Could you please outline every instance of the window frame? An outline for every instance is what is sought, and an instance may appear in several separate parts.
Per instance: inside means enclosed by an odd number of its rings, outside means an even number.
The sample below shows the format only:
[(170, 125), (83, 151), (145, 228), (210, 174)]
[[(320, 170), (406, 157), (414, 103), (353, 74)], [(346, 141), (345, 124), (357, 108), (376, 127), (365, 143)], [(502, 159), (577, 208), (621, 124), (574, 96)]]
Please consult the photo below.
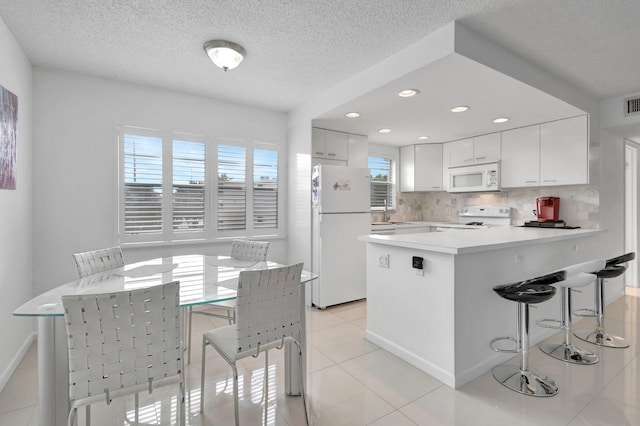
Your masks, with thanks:
[[(389, 174), (390, 172), (390, 180), (388, 183), (391, 187), (392, 194), (391, 199), (391, 204), (387, 206), (387, 211), (395, 211), (397, 207), (397, 178), (398, 156), (388, 153), (369, 151), (367, 159), (367, 166), (369, 163), (369, 158), (381, 158), (390, 161)], [(373, 206), (372, 202), (371, 211), (374, 212), (381, 212), (385, 210), (384, 206)], [(373, 178), (375, 173), (371, 172), (371, 179), (372, 177), (371, 185), (373, 186), (374, 183)]]
[[(188, 242), (226, 240), (239, 237), (279, 238), (284, 236), (284, 194), (285, 165), (282, 160), (284, 158), (282, 145), (270, 142), (223, 137), (207, 136), (122, 125), (118, 127), (117, 135), (118, 153), (118, 185), (116, 198), (117, 216), (116, 237), (119, 244), (126, 245), (149, 244), (174, 244)], [(129, 134), (158, 138), (162, 141), (162, 188), (163, 193), (162, 204), (162, 232), (144, 235), (140, 234), (128, 234), (124, 233), (125, 217), (125, 207), (124, 138)], [(200, 231), (186, 232), (176, 232), (173, 228), (173, 140), (204, 143), (205, 153), (204, 229)], [(245, 148), (245, 185), (246, 189), (245, 228), (219, 231), (218, 225), (218, 150), (219, 145), (241, 146)], [(254, 228), (254, 196), (253, 192), (254, 154), (255, 149), (276, 151), (277, 167), (277, 188), (276, 221), (275, 228)]]

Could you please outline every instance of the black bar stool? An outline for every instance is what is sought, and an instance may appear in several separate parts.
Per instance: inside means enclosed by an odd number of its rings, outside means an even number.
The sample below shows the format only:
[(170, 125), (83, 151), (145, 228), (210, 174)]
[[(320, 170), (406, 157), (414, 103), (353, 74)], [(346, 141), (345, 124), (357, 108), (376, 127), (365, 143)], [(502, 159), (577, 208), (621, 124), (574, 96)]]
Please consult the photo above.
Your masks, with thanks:
[(595, 330), (577, 330), (573, 333), (578, 338), (593, 344), (600, 346), (612, 348), (625, 348), (629, 347), (629, 343), (622, 337), (611, 335), (605, 331), (604, 320), (604, 280), (617, 277), (623, 274), (627, 268), (626, 263), (635, 259), (635, 252), (632, 252), (607, 260), (604, 268), (594, 273), (597, 278), (595, 289), (595, 308), (592, 314), (583, 315), (584, 310), (578, 311), (576, 315), (585, 316), (595, 316), (597, 321)]
[[(493, 370), (493, 377), (503, 385), (516, 392), (526, 395), (544, 397), (552, 396), (558, 393), (558, 388), (554, 380), (533, 371), (529, 370), (528, 360), (529, 342), (529, 305), (543, 302), (548, 300), (556, 294), (556, 288), (550, 285), (566, 279), (566, 274), (563, 270), (525, 281), (494, 287), (493, 290), (499, 295), (504, 298), (518, 303), (517, 316), (517, 338), (506, 337), (494, 339), (491, 343), (491, 348), (498, 352), (510, 352), (522, 354), (519, 366), (507, 364), (498, 365)], [(512, 350), (495, 348), (495, 344), (501, 340), (508, 340), (516, 343), (516, 349)]]
[(569, 363), (585, 365), (589, 365), (597, 363), (598, 359), (597, 355), (574, 345), (571, 340), (572, 332), (572, 306), (571, 302), (572, 292), (574, 288), (588, 285), (595, 282), (596, 276), (589, 272), (605, 267), (605, 261), (600, 259), (572, 265), (563, 269), (567, 275), (565, 280), (559, 282), (561, 289), (562, 306), (561, 307), (561, 320), (544, 320), (538, 321), (538, 325), (545, 327), (560, 329), (564, 331), (564, 339), (562, 343), (544, 343), (539, 345), (540, 349), (548, 355), (555, 358)]

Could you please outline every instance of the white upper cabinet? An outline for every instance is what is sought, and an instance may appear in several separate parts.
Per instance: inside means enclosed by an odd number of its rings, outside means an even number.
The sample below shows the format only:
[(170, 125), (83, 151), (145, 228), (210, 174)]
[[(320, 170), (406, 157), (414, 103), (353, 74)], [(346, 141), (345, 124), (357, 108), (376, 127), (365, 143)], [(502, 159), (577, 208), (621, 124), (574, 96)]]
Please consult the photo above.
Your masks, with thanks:
[(589, 146), (588, 131), (588, 117), (585, 115), (502, 132), (501, 177), (501, 187), (549, 186), (582, 184), (588, 184), (588, 150)]
[(468, 138), (450, 142), (448, 143), (449, 147), (449, 157), (448, 166), (451, 167), (467, 165), (473, 164), (474, 158), (474, 145), (473, 138)]
[(362, 135), (348, 134), (348, 167), (353, 167), (368, 168), (368, 138)]
[(368, 167), (368, 145), (366, 136), (351, 134), (318, 128), (312, 128), (312, 150), (313, 164), (325, 164), (340, 165), (352, 167)]
[(341, 160), (348, 161), (348, 134), (334, 131), (330, 130), (326, 130), (325, 137), (325, 158), (337, 160)]
[(332, 160), (336, 160), (347, 161), (348, 157), (348, 135), (345, 133), (322, 129), (316, 128), (312, 128), (312, 156), (318, 158), (324, 158)]
[(443, 153), (442, 144), (419, 144), (415, 146), (415, 191), (443, 191)]
[(474, 137), (474, 163), (483, 163), (499, 161), (501, 157), (501, 134), (500, 132)]
[(500, 132), (458, 140), (447, 143), (449, 152), (448, 157), (448, 167), (454, 167), (491, 162), (500, 160), (501, 140), (501, 134)]
[(501, 167), (501, 186), (505, 188), (512, 187), (540, 186), (540, 125), (535, 125), (502, 132)]
[(586, 115), (568, 119), (540, 124), (540, 170), (541, 186), (580, 184), (588, 184), (588, 121)]
[(400, 148), (400, 192), (425, 191), (443, 191), (443, 148), (442, 144), (419, 144), (406, 146)]
[(408, 146), (404, 146), (400, 148), (400, 192), (411, 192), (415, 191), (415, 145), (410, 145)]

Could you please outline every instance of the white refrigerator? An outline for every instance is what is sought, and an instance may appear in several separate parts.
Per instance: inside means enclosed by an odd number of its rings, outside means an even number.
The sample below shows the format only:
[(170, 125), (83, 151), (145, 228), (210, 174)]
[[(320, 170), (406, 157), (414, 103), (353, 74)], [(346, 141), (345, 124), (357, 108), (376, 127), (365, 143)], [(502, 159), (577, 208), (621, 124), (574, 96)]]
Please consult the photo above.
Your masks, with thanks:
[(370, 170), (366, 168), (353, 168), (329, 165), (317, 165), (313, 167), (312, 180), (312, 271), (320, 277), (312, 282), (310, 303), (322, 310), (328, 306), (366, 298), (366, 262), (365, 243), (356, 239), (360, 235), (370, 234), (371, 225), (370, 204), (370, 187), (371, 183)]

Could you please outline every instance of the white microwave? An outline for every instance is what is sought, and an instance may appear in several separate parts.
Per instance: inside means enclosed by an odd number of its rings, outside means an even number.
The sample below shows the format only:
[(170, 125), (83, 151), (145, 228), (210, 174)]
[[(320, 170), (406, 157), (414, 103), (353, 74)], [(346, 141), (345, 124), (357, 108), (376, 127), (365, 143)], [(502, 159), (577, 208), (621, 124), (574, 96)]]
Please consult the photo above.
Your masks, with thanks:
[(500, 169), (498, 161), (493, 163), (479, 164), (474, 165), (449, 168), (449, 192), (494, 192), (500, 190)]

